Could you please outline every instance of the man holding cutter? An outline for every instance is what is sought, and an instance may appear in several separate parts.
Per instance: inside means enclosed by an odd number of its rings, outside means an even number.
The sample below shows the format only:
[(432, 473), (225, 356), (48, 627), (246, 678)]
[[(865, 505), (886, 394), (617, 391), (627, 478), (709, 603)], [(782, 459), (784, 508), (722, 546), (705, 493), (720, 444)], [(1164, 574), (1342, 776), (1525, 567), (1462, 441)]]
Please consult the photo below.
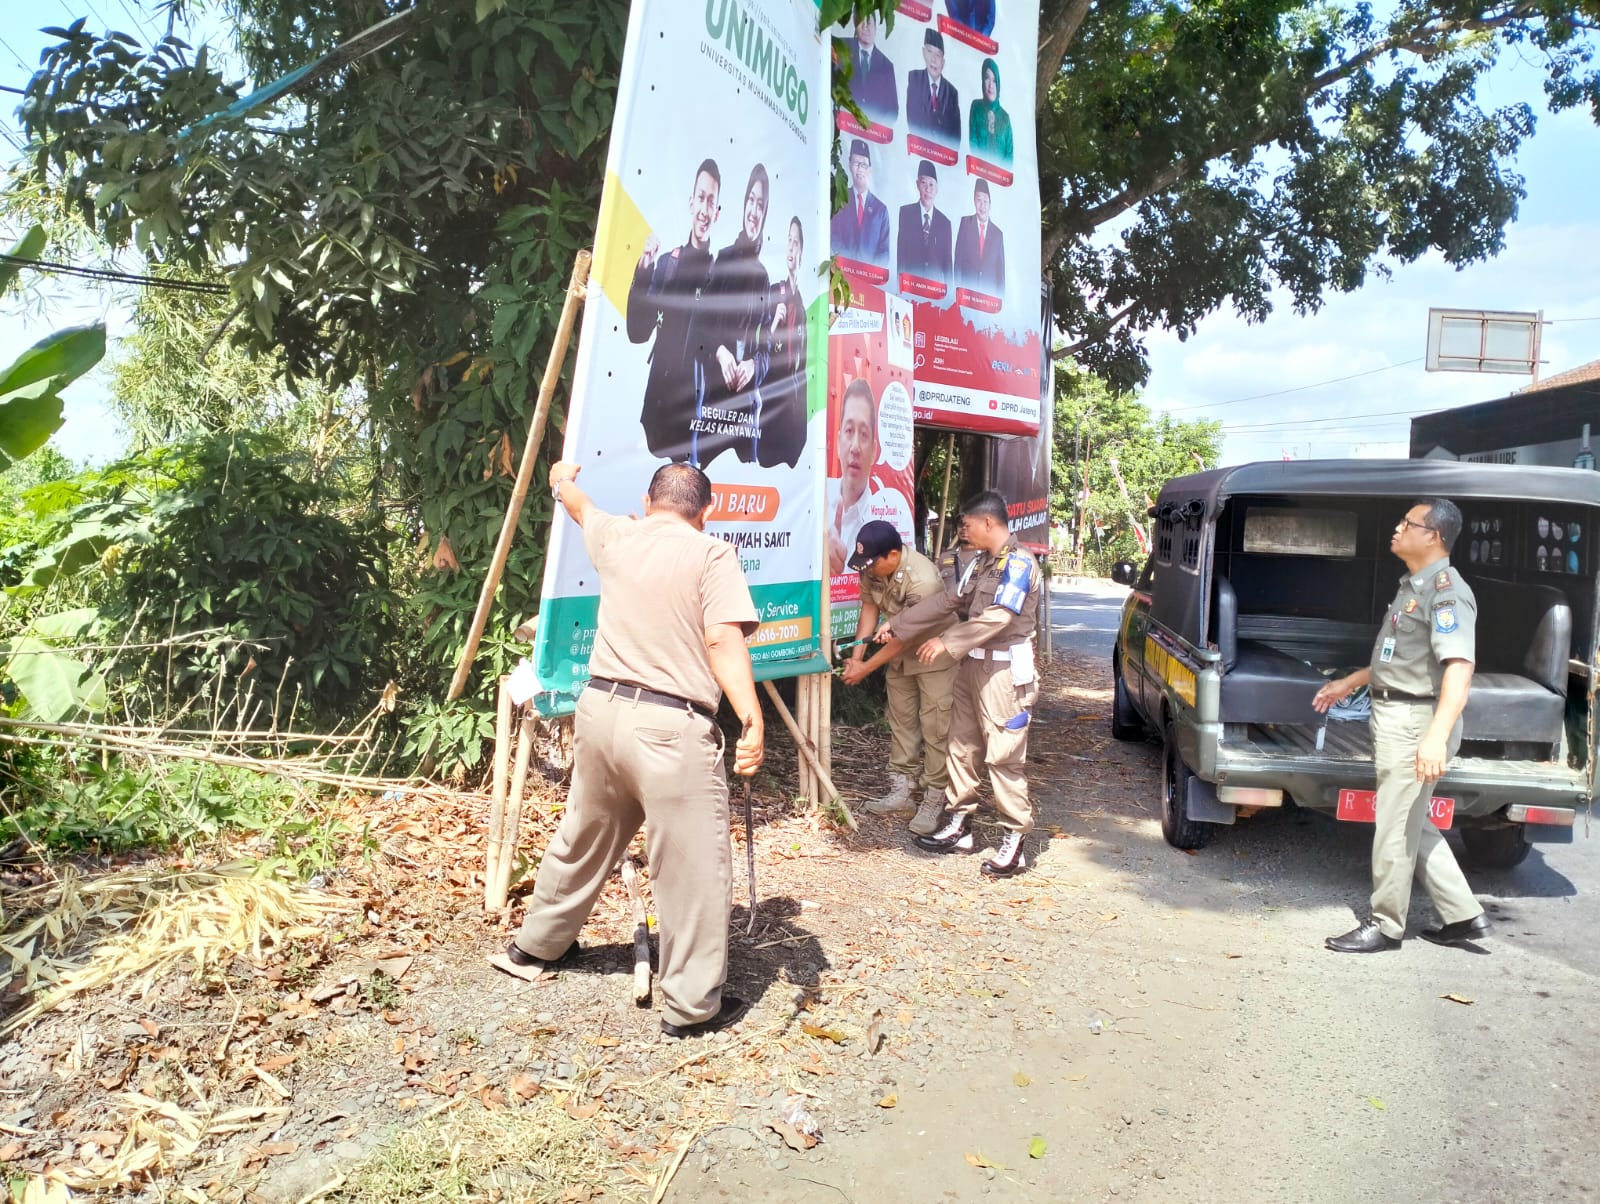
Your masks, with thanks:
[(735, 749), (735, 772), (753, 776), (763, 760), (763, 724), (745, 640), (757, 627), (757, 614), (732, 546), (703, 533), (713, 505), (711, 483), (701, 470), (685, 464), (666, 464), (652, 476), (641, 520), (602, 512), (576, 484), (580, 466), (560, 460), (549, 471), (554, 497), (579, 526), (600, 580), (600, 604), (588, 682), (575, 713), (574, 770), (565, 813), (542, 859), (523, 925), (511, 947), (490, 962), (520, 977), (534, 979), (577, 953), (577, 935), (614, 867), (643, 823), (659, 923), (659, 983), (663, 1000), (662, 1032), (671, 1037), (695, 1036), (729, 1027), (740, 1019), (749, 1005), (722, 991), (727, 975), (731, 871), (728, 786), (723, 765), (724, 740), (715, 718), (720, 693), (726, 693), (743, 729)]

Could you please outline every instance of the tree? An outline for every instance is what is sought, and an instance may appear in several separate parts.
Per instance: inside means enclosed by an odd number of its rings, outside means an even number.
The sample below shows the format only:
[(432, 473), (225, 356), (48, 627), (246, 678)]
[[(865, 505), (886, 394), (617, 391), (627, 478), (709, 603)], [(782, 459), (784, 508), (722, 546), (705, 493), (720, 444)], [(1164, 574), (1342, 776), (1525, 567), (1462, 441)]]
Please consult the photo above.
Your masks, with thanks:
[(1485, 112), (1476, 90), (1502, 54), (1539, 58), (1545, 67), (1547, 104), (1557, 111), (1585, 104), (1600, 120), (1600, 76), (1592, 69), (1597, 0), (1539, 3), (1518, 0), (1404, 0), (1384, 18), (1368, 4), (1317, 5), (1299, 0), (1231, 0), (1208, 6), (1140, 0), (1128, 5), (1090, 5), (1087, 0), (1042, 0), (1039, 60), (1039, 131), (1045, 262), (1053, 270), (1055, 315), (1068, 340), (1062, 351), (1124, 388), (1147, 377), (1140, 335), (1162, 327), (1186, 337), (1203, 317), (1228, 304), (1252, 321), (1266, 318), (1280, 289), (1298, 312), (1315, 311), (1329, 291), (1345, 291), (1433, 249), (1458, 266), (1497, 254), (1524, 190), (1510, 160), (1536, 122), (1530, 103)]
[[(1141, 559), (1130, 521), (1144, 522), (1149, 503), (1169, 479), (1215, 465), (1222, 443), (1221, 422), (1176, 420), (1165, 414), (1155, 418), (1135, 394), (1116, 391), (1091, 373), (1072, 364), (1057, 365), (1051, 508), (1053, 517), (1069, 521), (1091, 567), (1101, 571), (1117, 558)], [(1120, 472), (1130, 500), (1125, 502), (1116, 476)], [(1088, 488), (1087, 504), (1080, 497), (1084, 485)]]

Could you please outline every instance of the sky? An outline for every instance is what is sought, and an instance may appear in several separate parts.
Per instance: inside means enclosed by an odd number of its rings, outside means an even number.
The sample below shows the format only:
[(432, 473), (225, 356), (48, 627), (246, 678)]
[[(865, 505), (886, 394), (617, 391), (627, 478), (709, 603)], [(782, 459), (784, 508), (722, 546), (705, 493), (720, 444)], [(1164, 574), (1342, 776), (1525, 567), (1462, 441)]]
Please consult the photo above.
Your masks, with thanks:
[[(1548, 376), (1600, 357), (1600, 166), (1600, 131), (1585, 111), (1555, 116), (1543, 110), (1538, 65), (1510, 59), (1497, 67), (1484, 103), (1534, 102), (1539, 126), (1513, 162), (1528, 192), (1499, 257), (1457, 273), (1435, 255), (1394, 269), (1389, 281), (1372, 272), (1362, 290), (1332, 297), (1316, 315), (1297, 317), (1287, 301), (1265, 323), (1250, 326), (1226, 311), (1205, 318), (1188, 342), (1164, 333), (1149, 337), (1151, 376), (1142, 396), (1154, 409), (1183, 418), (1216, 418), (1224, 423), (1223, 461), (1363, 455), (1406, 455), (1409, 416), (1505, 396), (1530, 382), (1526, 376), (1429, 373), (1423, 367), (1428, 307), (1545, 312), (1542, 375)], [(111, 23), (155, 37), (165, 26), (137, 0), (9, 0), (0, 14), (0, 86), (21, 87), (37, 64), (39, 49), (49, 41), (37, 28), (87, 9), (93, 24)], [(0, 313), (0, 363), (57, 326), (107, 319), (113, 339), (126, 328), (126, 294), (54, 289), (48, 307), (22, 312), (12, 299)], [(118, 455), (124, 439), (105, 403), (105, 370), (74, 385), (66, 394), (67, 422), (54, 444), (72, 459), (100, 462)], [(14, 96), (0, 93), (0, 159), (16, 156), (6, 137), (16, 138)]]

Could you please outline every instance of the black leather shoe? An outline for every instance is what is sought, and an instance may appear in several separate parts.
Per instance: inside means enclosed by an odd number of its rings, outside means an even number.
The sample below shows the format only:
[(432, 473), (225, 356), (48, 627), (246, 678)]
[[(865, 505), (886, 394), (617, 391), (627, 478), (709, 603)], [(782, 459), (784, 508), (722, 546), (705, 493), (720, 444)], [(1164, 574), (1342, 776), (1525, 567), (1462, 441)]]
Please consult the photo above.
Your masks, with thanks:
[(579, 941), (575, 939), (565, 952), (555, 959), (548, 961), (534, 957), (521, 949), (514, 941), (507, 946), (506, 955), (509, 961), (519, 967), (528, 968), (532, 967), (551, 968), (569, 964), (581, 954), (581, 946)]
[(1343, 935), (1328, 938), (1325, 943), (1329, 950), (1348, 953), (1369, 953), (1397, 949), (1402, 945), (1399, 939), (1386, 936), (1374, 920), (1369, 919), (1355, 929)]
[(917, 835), (914, 842), (918, 847), (928, 851), (943, 853), (972, 851), (974, 844), (968, 820), (965, 816), (950, 818), (941, 829), (931, 835)]
[(724, 995), (717, 1013), (708, 1019), (691, 1024), (679, 1025), (663, 1020), (660, 1026), (662, 1033), (668, 1037), (680, 1039), (710, 1034), (732, 1026), (744, 1017), (750, 1005), (734, 996)]
[(1424, 939), (1437, 944), (1450, 944), (1487, 935), (1491, 926), (1485, 914), (1481, 913), (1467, 920), (1444, 924), (1435, 928), (1424, 928), (1420, 934)]

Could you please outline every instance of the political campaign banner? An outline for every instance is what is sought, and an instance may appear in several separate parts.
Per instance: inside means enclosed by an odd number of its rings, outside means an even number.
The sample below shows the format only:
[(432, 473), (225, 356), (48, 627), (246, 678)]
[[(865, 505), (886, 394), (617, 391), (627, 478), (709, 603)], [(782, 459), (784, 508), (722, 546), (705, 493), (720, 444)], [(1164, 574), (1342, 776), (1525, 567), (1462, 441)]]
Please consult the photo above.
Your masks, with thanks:
[(855, 285), (850, 306), (837, 316), (828, 338), (828, 422), (827, 551), (834, 639), (852, 639), (859, 610), (859, 576), (847, 566), (862, 526), (871, 521), (887, 521), (897, 529), (905, 547), (915, 548), (912, 370), (914, 351), (910, 302), (868, 285)]
[(1042, 339), (1035, 309), (1041, 258), (1034, 109), (1038, 0), (903, 0), (891, 30), (875, 18), (865, 18), (835, 42), (835, 54), (851, 64), (851, 91), (867, 122), (841, 108), (836, 114), (842, 163), (851, 187), (848, 202), (829, 225), (833, 251), (847, 276), (913, 302), (913, 403), (916, 422), (933, 427), (994, 434), (1035, 435), (1048, 379), (1040, 371)]
[(1049, 334), (1052, 318), (1049, 280), (1045, 278), (1040, 284), (1041, 376), (1047, 383), (1042, 399), (1039, 431), (1036, 436), (990, 441), (989, 479), (991, 488), (998, 490), (1007, 502), (1009, 528), (1016, 541), (1042, 559), (1050, 553), (1050, 501), (1053, 441), (1054, 367), (1049, 351)]
[[(671, 0), (637, 0), (632, 4), (563, 455), (583, 466), (581, 484), (602, 510), (636, 514), (653, 472), (670, 461), (697, 464), (712, 480), (715, 508), (706, 532), (735, 545), (762, 622), (750, 643), (758, 680), (826, 669), (822, 521), (827, 444), (822, 356), (826, 353), (829, 183), (832, 134), (828, 41), (819, 30), (816, 0), (714, 0), (688, 5)], [(584, 681), (599, 610), (598, 583), (577, 526), (558, 515), (544, 575), (535, 661), (542, 710), (569, 712)]]

